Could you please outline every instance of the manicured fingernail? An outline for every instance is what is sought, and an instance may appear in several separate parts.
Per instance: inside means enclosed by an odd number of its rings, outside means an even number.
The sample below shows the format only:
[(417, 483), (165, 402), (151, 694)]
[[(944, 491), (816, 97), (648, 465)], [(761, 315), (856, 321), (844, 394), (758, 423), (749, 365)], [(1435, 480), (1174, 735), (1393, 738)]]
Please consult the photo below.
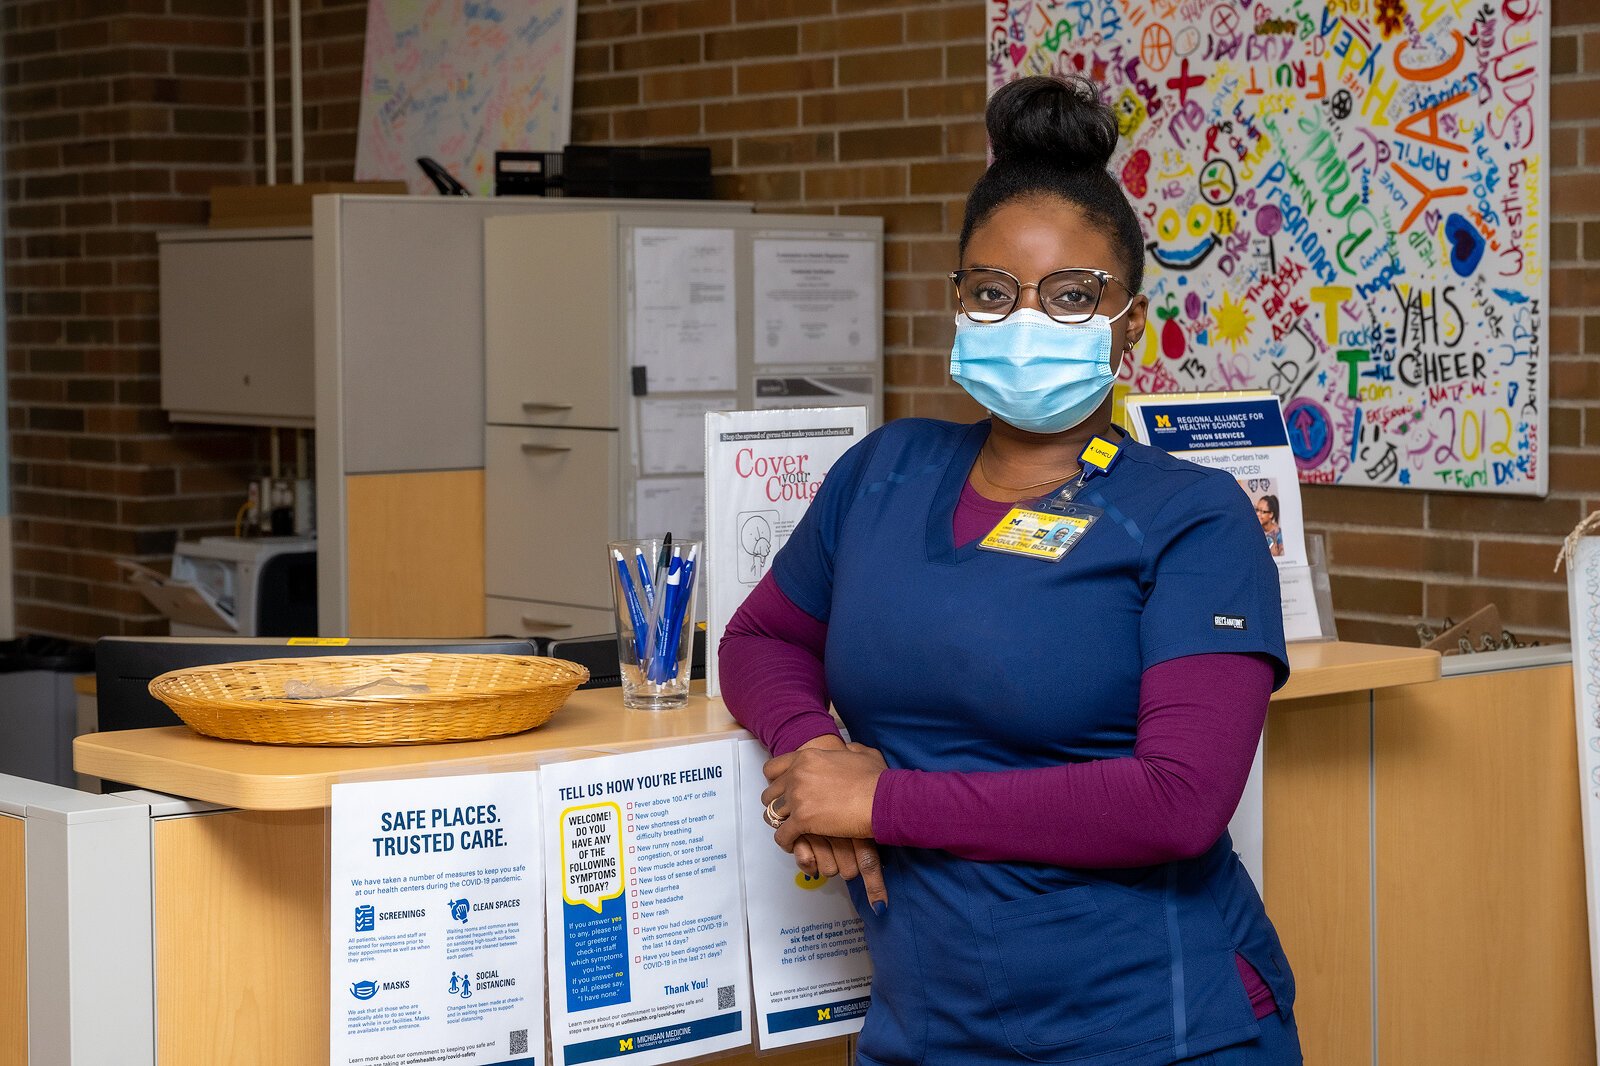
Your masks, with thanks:
[(881, 918), (886, 914), (887, 906), (886, 901), (882, 900), (877, 900), (872, 903), (872, 908), (875, 914)]

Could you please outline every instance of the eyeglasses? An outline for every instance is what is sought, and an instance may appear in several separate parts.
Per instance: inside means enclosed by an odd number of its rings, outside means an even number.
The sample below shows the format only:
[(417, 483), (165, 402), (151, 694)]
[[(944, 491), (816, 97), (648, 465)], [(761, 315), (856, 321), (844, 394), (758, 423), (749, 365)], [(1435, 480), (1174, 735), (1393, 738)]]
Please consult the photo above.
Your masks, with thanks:
[(1067, 268), (1051, 272), (1035, 283), (1024, 283), (1009, 272), (995, 268), (969, 268), (952, 272), (948, 276), (955, 285), (960, 308), (973, 322), (996, 323), (1008, 317), (1018, 306), (1023, 289), (1034, 288), (1042, 311), (1056, 321), (1071, 324), (1086, 322), (1105, 306), (1105, 312), (1112, 321), (1126, 314), (1135, 296), (1127, 285), (1108, 272), (1087, 268)]

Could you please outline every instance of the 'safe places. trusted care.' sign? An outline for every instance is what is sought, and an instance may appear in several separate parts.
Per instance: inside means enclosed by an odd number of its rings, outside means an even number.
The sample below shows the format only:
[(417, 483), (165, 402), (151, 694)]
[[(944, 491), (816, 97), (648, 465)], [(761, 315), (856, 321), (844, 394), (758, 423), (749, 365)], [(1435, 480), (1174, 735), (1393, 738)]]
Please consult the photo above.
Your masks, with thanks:
[(533, 772), (334, 784), (330, 818), (330, 1062), (338, 1066), (411, 1066), (446, 1061), (459, 1064), (541, 1064), (543, 1057), (544, 984), (539, 822)]

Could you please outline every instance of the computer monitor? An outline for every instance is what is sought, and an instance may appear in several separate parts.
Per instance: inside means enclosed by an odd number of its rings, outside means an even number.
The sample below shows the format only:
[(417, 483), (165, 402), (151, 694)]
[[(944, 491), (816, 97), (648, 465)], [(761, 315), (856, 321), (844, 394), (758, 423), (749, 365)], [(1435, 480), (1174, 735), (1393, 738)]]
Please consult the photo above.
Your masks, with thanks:
[[(547, 652), (550, 656), (578, 663), (589, 671), (590, 678), (580, 689), (620, 687), (622, 683), (618, 652), (617, 634), (610, 633), (601, 635), (552, 639)], [(691, 655), (691, 680), (705, 680), (706, 631), (696, 625)]]
[(147, 691), (149, 682), (158, 675), (181, 668), (252, 660), (331, 655), (378, 655), (424, 653), (539, 655), (544, 653), (543, 641), (535, 639), (494, 638), (446, 640), (432, 639), (353, 639), (338, 645), (291, 644), (288, 638), (248, 637), (230, 638), (108, 637), (98, 640), (95, 650), (99, 731), (155, 727), (182, 724), (175, 714)]

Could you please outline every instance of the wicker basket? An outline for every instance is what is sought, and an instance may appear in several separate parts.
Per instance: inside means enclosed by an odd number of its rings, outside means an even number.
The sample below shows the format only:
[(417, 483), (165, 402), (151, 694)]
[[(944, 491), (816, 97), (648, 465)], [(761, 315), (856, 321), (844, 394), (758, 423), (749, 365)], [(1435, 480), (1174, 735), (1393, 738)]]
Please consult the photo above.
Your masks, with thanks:
[[(397, 745), (480, 739), (522, 732), (545, 723), (589, 675), (587, 669), (565, 660), (527, 656), (464, 654), (407, 654), (403, 655), (343, 656), (264, 660), (183, 669), (160, 675), (150, 682), (149, 689), (195, 731), (212, 737), (282, 745)], [(363, 695), (302, 699), (284, 697), (290, 681), (312, 684), (323, 690), (346, 690), (380, 681), (426, 686), (426, 691), (393, 695)]]

